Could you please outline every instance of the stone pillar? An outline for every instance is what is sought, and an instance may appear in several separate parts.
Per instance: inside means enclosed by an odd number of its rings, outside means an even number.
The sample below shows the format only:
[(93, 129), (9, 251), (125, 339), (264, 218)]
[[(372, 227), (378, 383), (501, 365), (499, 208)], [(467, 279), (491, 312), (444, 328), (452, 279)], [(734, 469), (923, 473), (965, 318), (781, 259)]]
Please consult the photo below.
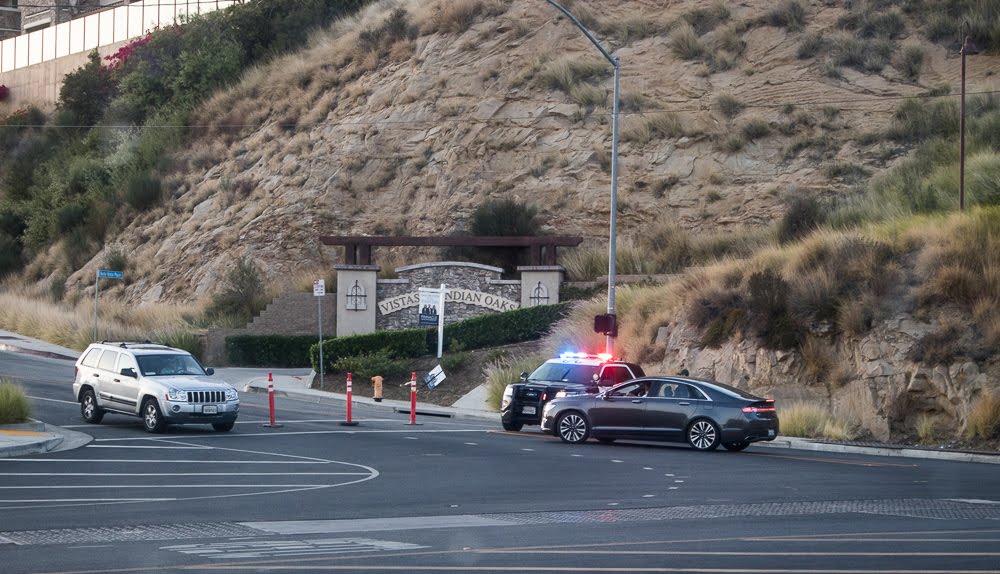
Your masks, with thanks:
[(337, 318), (336, 333), (337, 337), (349, 335), (371, 333), (376, 331), (376, 312), (377, 308), (376, 291), (376, 285), (377, 273), (381, 268), (374, 265), (350, 265), (343, 264), (333, 266), (337, 271)]
[(564, 271), (562, 266), (556, 265), (554, 266), (521, 266), (517, 268), (521, 275), (521, 308), (525, 308), (540, 305), (559, 303), (559, 293)]

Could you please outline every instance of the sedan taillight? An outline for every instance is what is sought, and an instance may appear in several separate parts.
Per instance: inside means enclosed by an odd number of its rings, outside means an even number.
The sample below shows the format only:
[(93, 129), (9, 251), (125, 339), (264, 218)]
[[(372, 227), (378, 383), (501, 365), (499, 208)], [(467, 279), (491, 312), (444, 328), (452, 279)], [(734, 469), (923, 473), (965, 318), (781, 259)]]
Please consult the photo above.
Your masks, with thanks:
[(742, 412), (747, 413), (754, 413), (775, 412), (776, 410), (774, 403), (774, 399), (768, 399), (756, 402), (742, 408)]

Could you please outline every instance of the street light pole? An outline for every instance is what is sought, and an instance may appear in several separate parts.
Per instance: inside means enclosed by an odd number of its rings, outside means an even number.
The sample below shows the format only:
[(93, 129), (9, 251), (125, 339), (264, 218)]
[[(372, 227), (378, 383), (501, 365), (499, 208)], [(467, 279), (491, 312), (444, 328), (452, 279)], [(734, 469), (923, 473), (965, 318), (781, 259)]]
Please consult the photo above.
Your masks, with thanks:
[(961, 58), (961, 92), (960, 115), (960, 211), (964, 211), (965, 149), (965, 105), (966, 83), (966, 55), (974, 55), (979, 53), (971, 39), (967, 20), (964, 24), (965, 35), (963, 44), (960, 50)]
[[(610, 317), (615, 317), (616, 246), (618, 155), (619, 105), (620, 63), (618, 57), (613, 57), (579, 21), (576, 17), (561, 5), (553, 0), (545, 0), (559, 10), (574, 23), (593, 45), (600, 51), (602, 55), (613, 67), (614, 73), (611, 168), (612, 186), (611, 193), (609, 241), (608, 297), (607, 312)], [(609, 333), (606, 337), (606, 353), (613, 355), (615, 335)]]

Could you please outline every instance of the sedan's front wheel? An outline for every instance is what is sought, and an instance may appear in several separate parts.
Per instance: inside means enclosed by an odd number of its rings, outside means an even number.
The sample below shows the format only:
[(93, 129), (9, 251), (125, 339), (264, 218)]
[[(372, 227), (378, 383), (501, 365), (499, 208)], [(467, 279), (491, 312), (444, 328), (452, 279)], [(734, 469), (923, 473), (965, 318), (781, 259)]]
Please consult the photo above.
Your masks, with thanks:
[(688, 428), (687, 435), (688, 442), (695, 450), (708, 451), (716, 449), (720, 443), (718, 427), (711, 421), (706, 419), (698, 419), (691, 424)]
[(564, 414), (558, 419), (557, 426), (558, 436), (565, 442), (572, 444), (579, 444), (586, 441), (590, 433), (589, 423), (581, 413), (575, 412), (569, 412)]

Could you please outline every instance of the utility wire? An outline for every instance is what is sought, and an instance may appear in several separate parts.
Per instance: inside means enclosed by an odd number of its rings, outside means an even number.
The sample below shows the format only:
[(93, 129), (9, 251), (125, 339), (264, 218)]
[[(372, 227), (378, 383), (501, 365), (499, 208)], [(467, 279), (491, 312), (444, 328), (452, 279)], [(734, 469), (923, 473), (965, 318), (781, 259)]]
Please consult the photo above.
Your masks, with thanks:
[[(308, 128), (324, 126), (357, 127), (384, 127), (389, 128), (411, 126), (415, 129), (425, 126), (431, 127), (447, 123), (460, 123), (474, 125), (497, 125), (552, 118), (550, 114), (541, 115), (513, 116), (498, 118), (479, 119), (466, 116), (417, 120), (326, 120), (308, 123), (296, 122), (290, 129)], [(129, 124), (78, 124), (54, 126), (47, 124), (2, 124), (0, 127), (35, 128), (52, 127), (70, 129), (88, 129), (97, 127), (111, 129), (129, 129), (138, 130), (144, 128), (166, 129), (175, 128), (206, 129), (233, 129), (260, 128), (272, 125), (281, 126), (283, 122), (278, 120), (262, 123), (156, 124), (133, 125)], [(959, 94), (925, 94), (909, 96), (886, 96), (882, 97), (827, 100), (791, 101), (756, 104), (745, 104), (743, 108), (762, 109), (780, 109), (789, 106), (818, 105), (858, 104), (854, 107), (839, 108), (846, 111), (870, 111), (870, 108), (861, 105), (886, 101), (896, 101), (937, 99), (959, 97)], [(715, 105), (704, 107), (684, 105), (679, 107), (647, 109), (635, 112), (620, 112), (620, 116), (643, 116), (649, 114), (687, 112), (718, 111), (722, 107)], [(967, 92), (967, 97), (981, 95), (993, 95), (1000, 94), (1000, 90), (984, 90), (975, 92)], [(603, 113), (589, 115), (607, 116), (612, 112), (608, 111)], [(534, 100), (528, 100), (544, 104), (553, 102)]]

